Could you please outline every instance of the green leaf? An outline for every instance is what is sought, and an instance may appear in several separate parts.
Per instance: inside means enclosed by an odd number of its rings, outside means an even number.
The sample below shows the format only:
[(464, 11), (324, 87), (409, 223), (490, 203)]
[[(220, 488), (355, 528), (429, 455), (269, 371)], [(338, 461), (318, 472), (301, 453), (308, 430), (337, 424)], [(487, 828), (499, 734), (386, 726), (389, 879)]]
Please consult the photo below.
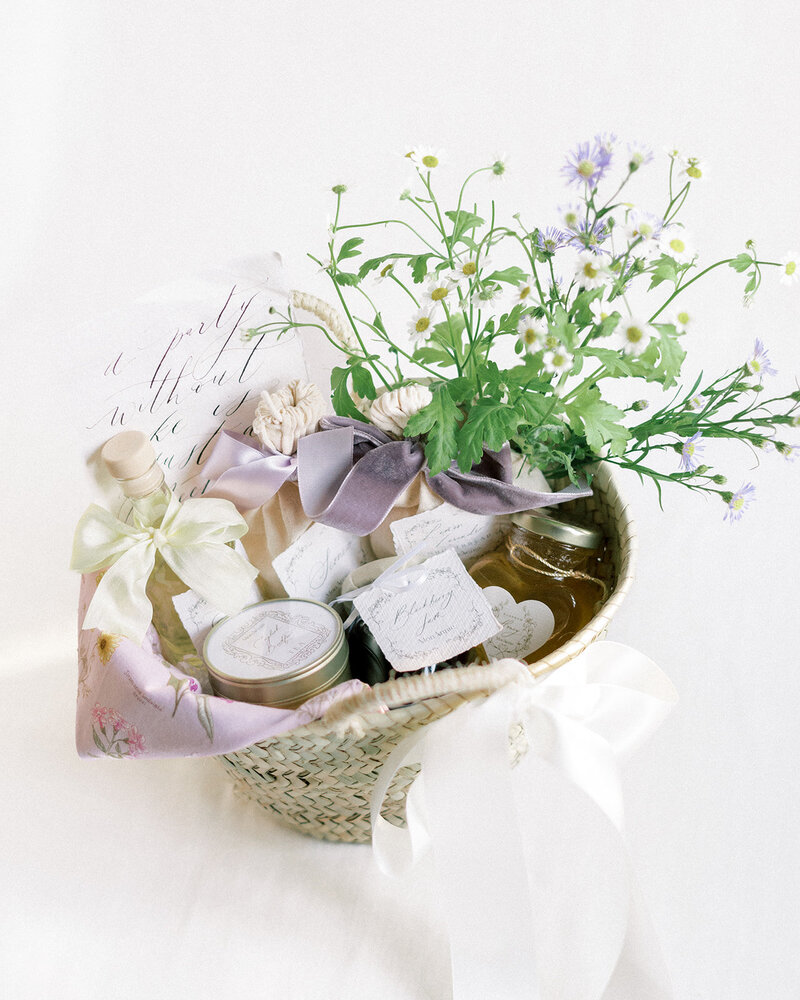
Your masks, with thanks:
[(351, 367), (351, 378), (353, 390), (360, 397), (372, 400), (376, 398), (376, 392), (371, 372), (362, 365), (357, 365)]
[(635, 376), (645, 374), (638, 369), (637, 360), (626, 355), (620, 351), (604, 348), (587, 347), (582, 350), (583, 355), (597, 358), (605, 367), (608, 372), (615, 376)]
[(517, 286), (528, 279), (528, 275), (520, 268), (515, 266), (511, 266), (503, 270), (495, 271), (483, 280), (487, 281), (504, 282), (512, 285)]
[(432, 402), (412, 416), (405, 427), (404, 434), (406, 438), (415, 436), (426, 435), (425, 454), (430, 473), (435, 475), (449, 467), (457, 452), (457, 429), (463, 415), (450, 396), (446, 382), (434, 387)]
[(569, 322), (569, 317), (562, 305), (558, 304), (555, 308), (553, 317), (553, 321), (550, 325), (551, 332), (556, 335), (560, 343), (564, 344), (569, 350), (574, 350), (576, 345), (577, 329), (575, 325)]
[(676, 285), (678, 279), (679, 271), (677, 262), (671, 257), (663, 254), (655, 263), (654, 268), (651, 272), (651, 282), (648, 290), (651, 290), (664, 281), (669, 281)]
[(462, 339), (461, 335), (465, 327), (465, 320), (461, 311), (450, 315), (448, 319), (434, 326), (430, 336), (432, 342), (437, 343), (456, 353), (460, 359), (462, 355)]
[(346, 272), (338, 271), (331, 276), (337, 284), (344, 286), (357, 286), (360, 280), (358, 274)]
[(506, 402), (487, 399), (480, 399), (470, 409), (466, 420), (457, 433), (458, 447), (458, 464), (462, 472), (468, 472), (476, 462), (480, 461), (485, 446), (496, 451), (512, 436), (520, 422), (518, 414)]
[(445, 216), (454, 223), (453, 236), (454, 241), (459, 241), (464, 234), (484, 225), (485, 221), (481, 218), (473, 213), (463, 210), (457, 211), (445, 211)]
[(413, 281), (418, 284), (425, 280), (427, 273), (427, 263), (434, 254), (429, 253), (409, 257), (408, 262), (411, 268)]
[(475, 394), (475, 384), (473, 380), (465, 377), (460, 377), (448, 380), (446, 387), (449, 394), (454, 403), (459, 404), (467, 402), (473, 398)]
[(332, 400), (336, 415), (350, 417), (366, 422), (363, 415), (354, 404), (347, 387), (348, 380), (352, 369), (347, 367), (343, 368), (335, 367), (331, 371)]
[(755, 290), (757, 286), (757, 276), (755, 271), (749, 277), (744, 290), (745, 295), (749, 294)]
[(337, 256), (337, 260), (343, 260), (360, 255), (360, 251), (356, 248), (364, 243), (364, 239), (360, 237), (352, 237), (345, 242), (339, 250)]
[(658, 339), (659, 363), (656, 372), (665, 389), (677, 384), (677, 377), (680, 373), (683, 362), (686, 356), (686, 352), (681, 346), (674, 325), (664, 324), (659, 327), (660, 335)]
[(626, 443), (630, 436), (630, 432), (621, 422), (624, 418), (623, 412), (613, 405), (604, 401), (596, 387), (590, 387), (565, 407), (570, 424), (576, 431), (582, 431), (590, 448), (595, 455), (599, 455), (604, 445), (609, 444), (611, 454), (617, 456), (624, 454)]
[(198, 718), (206, 733), (210, 741), (213, 742), (214, 730), (213, 718), (209, 706), (209, 696), (200, 694), (197, 697), (197, 710)]
[(359, 269), (358, 274), (359, 279), (362, 280), (368, 274), (382, 265), (389, 258), (383, 257), (379, 257), (366, 260)]
[(753, 260), (752, 256), (746, 253), (742, 253), (729, 262), (729, 266), (739, 273), (745, 272), (753, 264)]
[(443, 349), (431, 346), (423, 346), (415, 350), (412, 355), (413, 359), (427, 365), (435, 365), (441, 367), (455, 366), (455, 360)]

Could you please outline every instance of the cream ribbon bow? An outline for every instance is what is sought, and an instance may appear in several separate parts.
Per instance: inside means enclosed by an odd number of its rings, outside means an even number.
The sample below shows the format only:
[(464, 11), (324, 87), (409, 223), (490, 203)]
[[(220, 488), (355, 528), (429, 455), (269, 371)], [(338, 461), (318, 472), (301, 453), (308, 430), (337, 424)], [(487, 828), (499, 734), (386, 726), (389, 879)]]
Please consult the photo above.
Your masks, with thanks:
[(173, 495), (159, 526), (137, 526), (126, 524), (100, 506), (92, 504), (81, 517), (75, 532), (71, 568), (82, 573), (106, 570), (87, 610), (82, 627), (125, 636), (141, 643), (152, 618), (152, 606), (144, 591), (155, 564), (156, 552), (184, 583), (223, 614), (234, 614), (248, 602), (251, 584), (258, 570), (225, 543), (240, 538), (247, 530), (247, 525), (230, 501), (218, 498), (194, 498), (181, 502)]
[[(433, 849), (436, 895), (450, 938), (454, 1000), (669, 1000), (673, 993), (630, 864), (623, 829), (623, 807), (617, 760), (653, 732), (677, 700), (673, 686), (652, 661), (629, 647), (602, 640), (543, 680), (535, 682), (522, 664), (501, 660), (510, 672), (510, 681), (483, 701), (472, 701), (412, 734), (396, 747), (383, 766), (372, 797), (373, 849), (380, 869), (396, 877), (409, 870), (423, 850)], [(407, 797), (405, 830), (389, 824), (379, 813), (390, 784), (398, 769), (416, 763), (423, 766)], [(509, 765), (509, 733), (521, 724), (528, 750), (514, 768)]]

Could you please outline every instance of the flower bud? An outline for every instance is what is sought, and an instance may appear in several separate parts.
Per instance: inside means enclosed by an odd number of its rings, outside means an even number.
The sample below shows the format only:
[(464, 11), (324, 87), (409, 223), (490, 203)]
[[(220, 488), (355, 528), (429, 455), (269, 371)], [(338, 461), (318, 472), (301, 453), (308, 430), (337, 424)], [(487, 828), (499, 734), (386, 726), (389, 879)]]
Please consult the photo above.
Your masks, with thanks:
[(330, 189), (334, 194), (341, 195), (347, 191), (347, 186), (343, 184), (336, 184)]
[(649, 406), (649, 401), (641, 399), (634, 402), (631, 408), (635, 411), (642, 411), (646, 410)]
[(708, 472), (710, 467), (706, 465), (699, 465), (695, 470), (695, 474), (702, 475)]
[(721, 474), (718, 474), (713, 477), (713, 482), (718, 485), (725, 485), (727, 482), (727, 477)]
[(729, 491), (720, 491), (718, 495), (726, 504), (730, 504), (733, 498), (733, 493)]

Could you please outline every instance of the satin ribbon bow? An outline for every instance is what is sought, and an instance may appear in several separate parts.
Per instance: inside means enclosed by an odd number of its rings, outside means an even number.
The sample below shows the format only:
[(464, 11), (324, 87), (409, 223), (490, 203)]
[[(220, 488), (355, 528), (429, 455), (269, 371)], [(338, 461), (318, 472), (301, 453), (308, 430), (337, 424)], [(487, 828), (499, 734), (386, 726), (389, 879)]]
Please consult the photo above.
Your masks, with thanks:
[[(617, 757), (629, 752), (655, 730), (677, 699), (673, 686), (651, 660), (629, 648), (612, 642), (596, 642), (580, 656), (537, 683), (520, 664), (504, 660), (513, 679), (485, 700), (470, 702), (414, 733), (394, 750), (384, 765), (372, 797), (373, 848), (381, 870), (396, 877), (409, 869), (423, 848), (432, 847), (436, 871), (436, 891), (450, 935), (454, 1000), (552, 1000), (669, 1000), (672, 992), (631, 869), (623, 833), (623, 811)], [(397, 769), (420, 762), (422, 771), (408, 792), (405, 830), (392, 825), (380, 816), (383, 800)], [(509, 734), (522, 725), (527, 750), (515, 768), (509, 762)]]
[(559, 492), (528, 491), (513, 484), (510, 449), (507, 443), (499, 452), (484, 450), (482, 459), (470, 472), (462, 473), (455, 464), (437, 475), (431, 475), (426, 469), (426, 459), (421, 441), (414, 439), (394, 440), (375, 426), (345, 417), (325, 417), (320, 421), (321, 431), (298, 440), (298, 482), (303, 510), (311, 519), (359, 536), (369, 534), (381, 524), (401, 495), (422, 471), (431, 489), (445, 501), (462, 510), (482, 515), (511, 513), (541, 507), (591, 495), (591, 488), (571, 486)]
[(196, 498), (181, 502), (173, 495), (159, 526), (137, 526), (126, 524), (100, 506), (93, 504), (82, 515), (75, 532), (71, 568), (85, 574), (105, 570), (86, 613), (82, 628), (95, 628), (141, 642), (152, 618), (152, 607), (144, 589), (154, 567), (157, 552), (184, 583), (223, 614), (234, 614), (248, 602), (251, 584), (258, 571), (225, 543), (240, 538), (247, 530), (246, 524), (230, 502), (224, 499)]
[(222, 431), (203, 467), (204, 476), (213, 481), (211, 488), (205, 491), (204, 496), (228, 499), (241, 511), (251, 510), (259, 507), (273, 497), (285, 482), (297, 478), (297, 459), (295, 455), (287, 456), (259, 443), (252, 438), (234, 432)]

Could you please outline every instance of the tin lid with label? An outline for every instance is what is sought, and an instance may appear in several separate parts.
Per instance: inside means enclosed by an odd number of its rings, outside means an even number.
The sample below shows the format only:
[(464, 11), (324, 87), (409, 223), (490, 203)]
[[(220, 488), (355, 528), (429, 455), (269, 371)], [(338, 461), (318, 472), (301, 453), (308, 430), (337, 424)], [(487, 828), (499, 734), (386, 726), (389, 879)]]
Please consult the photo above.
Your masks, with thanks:
[(204, 645), (204, 655), (213, 689), (218, 694), (238, 700), (278, 707), (292, 708), (349, 677), (348, 651), (341, 620), (336, 612), (326, 605), (306, 599), (285, 598), (257, 603), (220, 622), (209, 632)]
[(604, 536), (602, 532), (598, 527), (578, 523), (565, 517), (556, 517), (541, 513), (537, 510), (532, 510), (509, 515), (512, 523), (526, 530), (579, 548), (594, 549), (600, 546)]

